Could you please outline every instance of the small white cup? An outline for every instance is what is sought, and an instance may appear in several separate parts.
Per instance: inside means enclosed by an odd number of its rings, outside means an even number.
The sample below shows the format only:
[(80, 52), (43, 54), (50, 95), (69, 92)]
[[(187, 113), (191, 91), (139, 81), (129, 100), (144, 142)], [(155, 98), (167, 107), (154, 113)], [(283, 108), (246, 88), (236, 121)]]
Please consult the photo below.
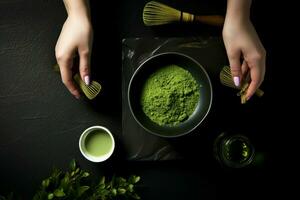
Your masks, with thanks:
[[(114, 138), (110, 131), (106, 128), (102, 126), (94, 126), (87, 128), (81, 135), (79, 141), (79, 147), (80, 151), (84, 157), (90, 161), (95, 162), (102, 162), (108, 159), (112, 154), (114, 152), (115, 144)], [(95, 156), (89, 153), (87, 149), (86, 148), (86, 140), (88, 135), (93, 132), (98, 130), (108, 135), (111, 140), (111, 148), (104, 154), (100, 156)]]

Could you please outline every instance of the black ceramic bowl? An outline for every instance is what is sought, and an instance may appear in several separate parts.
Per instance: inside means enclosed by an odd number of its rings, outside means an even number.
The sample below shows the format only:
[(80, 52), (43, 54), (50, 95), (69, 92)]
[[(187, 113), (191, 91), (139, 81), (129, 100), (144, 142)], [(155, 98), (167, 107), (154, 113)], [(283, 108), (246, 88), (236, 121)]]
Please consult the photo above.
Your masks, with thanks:
[[(145, 60), (136, 70), (132, 76), (129, 84), (128, 91), (128, 99), (130, 110), (137, 123), (147, 131), (155, 135), (163, 137), (177, 137), (182, 136), (189, 133), (195, 129), (204, 119), (209, 112), (211, 106), (212, 100), (212, 88), (210, 79), (207, 73), (203, 67), (196, 61), (192, 58), (186, 55), (180, 53), (172, 52), (168, 52), (155, 55)], [(196, 108), (193, 114), (185, 121), (174, 126), (161, 126), (155, 123), (149, 118), (145, 114), (142, 109), (140, 102), (142, 88), (145, 82), (150, 75), (159, 68), (172, 64), (177, 65), (189, 71), (200, 86), (200, 95), (198, 103)]]

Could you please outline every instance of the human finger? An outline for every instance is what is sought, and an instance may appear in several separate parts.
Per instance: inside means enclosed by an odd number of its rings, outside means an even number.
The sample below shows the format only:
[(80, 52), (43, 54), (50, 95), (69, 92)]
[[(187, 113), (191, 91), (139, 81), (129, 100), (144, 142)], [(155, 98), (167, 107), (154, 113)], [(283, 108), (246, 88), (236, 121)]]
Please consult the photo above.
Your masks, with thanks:
[(62, 81), (67, 88), (73, 96), (74, 96), (78, 99), (80, 98), (80, 94), (74, 82), (73, 83), (72, 70), (73, 59), (70, 55), (70, 57), (66, 57), (63, 59), (59, 59), (57, 60), (60, 67), (60, 70)]
[(86, 50), (82, 50), (84, 51), (79, 51), (80, 60), (79, 63), (79, 69), (81, 78), (85, 83), (85, 84), (89, 85), (90, 83), (90, 51)]
[(230, 65), (231, 72), (235, 86), (240, 86), (241, 79), (242, 75), (240, 59), (240, 52), (231, 52), (233, 53), (228, 53), (228, 57)]
[(250, 69), (250, 73), (251, 81), (247, 90), (246, 97), (247, 100), (249, 100), (260, 86), (263, 81), (264, 74), (263, 67), (261, 65), (257, 64), (257, 65), (251, 68)]

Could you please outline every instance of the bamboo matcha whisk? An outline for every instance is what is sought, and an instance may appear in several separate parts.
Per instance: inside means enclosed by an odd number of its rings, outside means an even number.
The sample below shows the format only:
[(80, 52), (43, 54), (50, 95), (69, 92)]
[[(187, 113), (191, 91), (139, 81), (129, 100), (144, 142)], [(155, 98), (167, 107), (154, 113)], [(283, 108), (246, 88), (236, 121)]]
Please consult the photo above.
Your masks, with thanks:
[(180, 11), (176, 9), (161, 3), (154, 1), (149, 1), (145, 6), (143, 12), (143, 20), (145, 25), (149, 26), (166, 24), (174, 22), (199, 22), (205, 24), (217, 26), (222, 26), (224, 22), (224, 17), (219, 15), (203, 15), (199, 16), (195, 15), (185, 12)]
[[(93, 99), (98, 95), (101, 90), (101, 86), (98, 82), (94, 81), (90, 81), (92, 82), (88, 85), (85, 84), (80, 77), (81, 76), (77, 73), (76, 73), (73, 78), (81, 90), (85, 95), (88, 99), (92, 100)], [(58, 63), (57, 64), (53, 66), (54, 71), (59, 72), (60, 72)]]
[[(240, 87), (235, 86), (235, 85), (232, 79), (231, 71), (229, 66), (224, 66), (221, 71), (220, 74), (220, 80), (222, 84), (228, 87), (233, 88), (240, 90), (238, 94), (238, 96), (241, 96), (241, 102), (242, 104), (246, 103), (246, 92), (249, 86), (249, 76), (247, 76), (243, 82)], [(257, 89), (255, 93), (255, 94), (259, 97), (263, 96), (264, 92), (261, 89)]]

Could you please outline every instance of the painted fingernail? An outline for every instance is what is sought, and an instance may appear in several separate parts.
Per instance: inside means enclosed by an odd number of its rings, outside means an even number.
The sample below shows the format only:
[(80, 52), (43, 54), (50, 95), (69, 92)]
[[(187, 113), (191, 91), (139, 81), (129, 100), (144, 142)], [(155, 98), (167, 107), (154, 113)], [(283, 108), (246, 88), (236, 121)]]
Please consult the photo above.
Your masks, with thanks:
[(88, 75), (87, 74), (84, 78), (85, 84), (88, 85), (90, 84), (90, 79)]
[(240, 80), (239, 77), (236, 76), (233, 78), (235, 86), (237, 86), (237, 88), (240, 84)]

